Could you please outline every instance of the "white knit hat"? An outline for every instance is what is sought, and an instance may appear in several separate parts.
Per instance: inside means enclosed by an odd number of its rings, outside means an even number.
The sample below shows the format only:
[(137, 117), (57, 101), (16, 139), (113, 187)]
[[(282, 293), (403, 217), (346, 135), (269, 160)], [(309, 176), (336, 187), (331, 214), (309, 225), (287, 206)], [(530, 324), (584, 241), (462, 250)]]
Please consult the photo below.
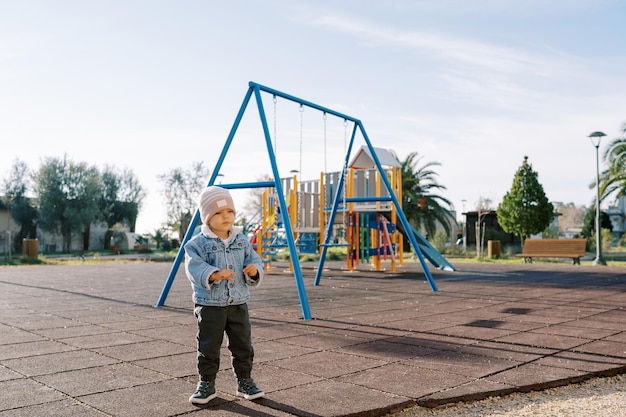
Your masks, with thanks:
[(209, 186), (202, 191), (199, 197), (198, 202), (202, 224), (207, 224), (207, 220), (211, 218), (211, 216), (224, 209), (229, 208), (235, 211), (235, 207), (229, 191), (221, 187), (215, 186)]

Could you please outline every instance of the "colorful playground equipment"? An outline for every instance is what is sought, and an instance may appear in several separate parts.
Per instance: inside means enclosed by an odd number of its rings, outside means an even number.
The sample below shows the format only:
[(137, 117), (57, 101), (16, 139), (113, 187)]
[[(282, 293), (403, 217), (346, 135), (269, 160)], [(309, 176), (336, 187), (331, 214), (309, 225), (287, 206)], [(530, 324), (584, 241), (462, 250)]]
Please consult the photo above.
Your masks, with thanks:
[[(353, 271), (358, 264), (369, 264), (379, 271), (384, 270), (382, 261), (389, 261), (390, 271), (395, 272), (397, 265), (403, 266), (403, 241), (404, 228), (396, 227), (397, 217), (395, 206), (387, 202), (345, 202), (346, 199), (373, 197), (378, 198), (389, 198), (387, 191), (383, 186), (379, 172), (375, 169), (368, 148), (362, 147), (350, 163), (344, 191), (333, 224), (328, 225), (328, 219), (334, 190), (338, 187), (340, 172), (320, 173), (320, 179), (300, 182), (297, 177), (281, 179), (288, 207), (288, 216), (282, 216), (274, 187), (270, 187), (263, 193), (261, 215), (253, 227), (252, 242), (267, 266), (271, 266), (272, 259), (277, 251), (287, 247), (283, 223), (286, 219), (291, 223), (298, 254), (318, 254), (326, 232), (331, 234), (327, 247), (345, 247), (347, 256), (347, 269)], [(392, 187), (398, 199), (402, 199), (400, 164), (390, 151), (374, 147)], [(415, 230), (411, 229), (427, 258), (436, 268), (454, 270), (453, 266)]]
[[(267, 189), (262, 196), (262, 215), (253, 229), (251, 240), (265, 264), (271, 266), (271, 261), (277, 250), (286, 248), (283, 222), (287, 220), (291, 223), (298, 253), (303, 254), (318, 254), (327, 229), (331, 234), (329, 247), (337, 246), (346, 248), (347, 258), (347, 268), (351, 271), (360, 263), (370, 262), (378, 270), (382, 270), (382, 260), (391, 259), (391, 270), (396, 271), (396, 258), (402, 265), (402, 257), (396, 257), (397, 250), (402, 251), (402, 242), (393, 224), (396, 216), (393, 206), (388, 203), (382, 204), (360, 203), (341, 201), (334, 224), (328, 225), (329, 214), (332, 206), (326, 202), (331, 202), (340, 177), (340, 172), (328, 173), (321, 172), (319, 180), (298, 182), (297, 177), (281, 179), (288, 203), (288, 216), (282, 216), (276, 195), (273, 187)], [(358, 169), (353, 161), (350, 165), (346, 189), (343, 197), (384, 196), (379, 175), (375, 169)], [(385, 175), (391, 175), (394, 192), (399, 193), (396, 179), (399, 174), (397, 162), (386, 168)], [(377, 149), (378, 154), (386, 155), (389, 151)], [(385, 160), (396, 160), (390, 154)], [(362, 148), (360, 152), (366, 152), (366, 148)], [(357, 161), (363, 159), (357, 155)]]
[[(319, 246), (320, 254), (314, 285), (319, 285), (328, 249), (334, 245), (346, 245), (350, 254), (349, 268), (359, 262), (376, 257), (392, 256), (394, 266), (397, 258), (394, 248), (401, 244), (401, 240), (395, 240), (396, 230), (404, 234), (410, 243), (416, 257), (419, 261), (428, 283), (434, 292), (439, 291), (424, 259), (429, 259), (436, 267), (454, 268), (412, 228), (401, 208), (401, 192), (394, 164), (382, 164), (387, 159), (381, 159), (370, 141), (361, 121), (350, 116), (250, 81), (249, 87), (207, 185), (214, 185), (248, 105), (253, 96), (256, 102), (273, 178), (263, 181), (219, 185), (231, 189), (267, 188), (272, 190), (274, 205), (268, 205), (268, 211), (263, 213), (264, 223), (256, 230), (265, 230), (281, 213), (288, 214), (289, 221), (282, 221), (280, 229), (289, 250), (292, 268), (304, 319), (311, 320), (311, 315), (298, 254), (298, 248), (312, 247)], [(270, 94), (275, 104), (278, 98), (299, 104), (301, 110), (305, 107), (322, 112), (325, 125), (327, 116), (333, 116), (343, 120), (345, 133), (345, 156), (340, 173), (321, 173), (317, 191), (314, 184), (305, 182), (297, 186), (297, 179), (293, 179), (294, 187), (285, 185), (278, 169), (275, 150), (266, 117), (262, 93)], [(200, 219), (197, 210), (184, 237), (155, 307), (163, 306), (179, 267), (184, 257), (184, 244), (191, 238)], [(358, 133), (365, 144), (349, 160)], [(318, 233), (318, 238), (313, 246), (311, 237), (306, 233)], [(350, 138), (347, 142), (347, 124), (352, 126)]]

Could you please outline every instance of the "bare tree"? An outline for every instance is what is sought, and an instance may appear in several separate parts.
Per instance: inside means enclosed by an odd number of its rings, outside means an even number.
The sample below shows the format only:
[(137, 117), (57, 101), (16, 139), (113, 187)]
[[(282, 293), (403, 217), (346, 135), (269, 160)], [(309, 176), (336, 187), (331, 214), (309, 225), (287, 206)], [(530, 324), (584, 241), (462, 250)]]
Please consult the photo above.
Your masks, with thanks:
[(481, 258), (483, 256), (484, 238), (485, 235), (484, 230), (484, 225), (483, 221), (486, 216), (489, 212), (493, 211), (492, 204), (491, 200), (480, 196), (476, 206), (477, 216), (477, 221), (475, 226), (476, 236), (476, 250), (477, 258)]
[(209, 177), (209, 169), (204, 167), (203, 162), (193, 162), (190, 168), (186, 169), (179, 167), (175, 168), (164, 174), (159, 175), (158, 178), (163, 184), (162, 193), (164, 197), (167, 210), (167, 225), (173, 230), (177, 231), (181, 239), (188, 228), (193, 216), (197, 209), (197, 198), (201, 191), (206, 185), (207, 178)]

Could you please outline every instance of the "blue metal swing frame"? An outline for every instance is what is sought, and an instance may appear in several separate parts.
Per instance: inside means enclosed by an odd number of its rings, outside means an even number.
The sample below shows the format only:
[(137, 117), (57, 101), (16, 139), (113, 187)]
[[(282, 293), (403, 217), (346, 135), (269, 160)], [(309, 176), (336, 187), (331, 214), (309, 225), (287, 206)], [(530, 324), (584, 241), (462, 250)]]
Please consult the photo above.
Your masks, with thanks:
[[(213, 170), (207, 186), (213, 186), (253, 94), (256, 100), (274, 180), (262, 182), (227, 184), (220, 184), (221, 187), (228, 189), (239, 189), (271, 187), (275, 188), (281, 212), (286, 214), (288, 211), (281, 182), (261, 95), (262, 91), (316, 110), (353, 122), (354, 125), (345, 157), (344, 166), (347, 166), (357, 130), (361, 133), (389, 195), (384, 197), (368, 197), (348, 198), (345, 202), (359, 202), (392, 201), (397, 211), (397, 216), (405, 229), (410, 231), (411, 227), (392, 188), (366, 132), (360, 120), (333, 110), (256, 83), (251, 81), (249, 87), (218, 160)], [(284, 227), (304, 321), (312, 319), (292, 227), (289, 221), (285, 221)], [(184, 257), (184, 245), (193, 236), (194, 230), (200, 219), (200, 214), (197, 209), (187, 230), (155, 307), (163, 306)], [(322, 249), (314, 285), (319, 285), (334, 222), (340, 198), (345, 182), (346, 169), (343, 169), (335, 195)], [(434, 292), (438, 290), (415, 237), (409, 233), (408, 238), (414, 251), (418, 258), (431, 288)]]

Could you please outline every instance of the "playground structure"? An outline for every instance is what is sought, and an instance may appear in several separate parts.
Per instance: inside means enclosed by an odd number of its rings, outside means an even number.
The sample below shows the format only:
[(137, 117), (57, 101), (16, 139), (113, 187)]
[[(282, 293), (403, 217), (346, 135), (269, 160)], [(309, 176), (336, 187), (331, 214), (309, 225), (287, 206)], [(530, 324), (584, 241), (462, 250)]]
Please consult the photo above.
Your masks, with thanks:
[[(306, 202), (307, 190), (311, 196), (313, 184), (304, 184), (288, 193), (279, 172), (275, 152), (267, 122), (261, 92), (271, 94), (275, 104), (277, 97), (300, 104), (301, 110), (304, 106), (323, 112), (325, 122), (327, 114), (343, 119), (345, 127), (350, 121), (352, 128), (349, 143), (346, 148), (342, 171), (334, 174), (321, 174), (319, 184), (318, 213), (319, 225), (310, 224), (319, 234), (320, 257), (314, 284), (319, 285), (328, 248), (339, 243), (333, 236), (338, 224), (343, 224), (345, 245), (349, 248), (349, 257), (354, 260), (367, 259), (372, 256), (393, 256), (394, 242), (391, 237), (397, 229), (407, 237), (433, 292), (438, 290), (424, 257), (423, 248), (428, 259), (437, 267), (453, 269), (451, 265), (411, 226), (401, 208), (401, 192), (395, 169), (391, 169), (390, 174), (385, 170), (360, 120), (313, 103), (250, 81), (249, 87), (231, 130), (207, 185), (214, 185), (251, 98), (255, 98), (264, 135), (269, 161), (272, 171), (272, 180), (219, 185), (228, 189), (273, 188), (275, 219), (279, 213), (289, 213), (291, 219), (282, 222), (304, 320), (311, 320), (311, 315), (296, 244), (296, 235), (308, 233), (307, 219), (313, 220), (315, 200), (311, 199)], [(192, 237), (199, 220), (199, 211), (196, 210), (155, 307), (163, 306), (184, 255), (184, 244)], [(350, 164), (350, 157), (357, 133), (360, 133), (365, 144)], [(357, 169), (365, 157), (369, 160), (368, 169)], [(383, 242), (373, 254), (370, 241)], [(269, 224), (272, 214), (268, 211), (262, 215)], [(376, 225), (375, 231), (367, 232), (373, 221)], [(367, 192), (357, 193), (353, 190), (362, 188)], [(258, 242), (262, 248), (263, 235)], [(262, 233), (268, 232), (262, 224)], [(285, 195), (289, 196), (290, 206), (286, 200)], [(297, 180), (294, 176), (293, 183), (297, 186)], [(302, 204), (296, 203), (302, 197)], [(370, 238), (377, 235), (377, 241)], [(336, 216), (341, 210), (341, 217)], [(294, 208), (290, 214), (290, 207)]]
[[(298, 181), (298, 177), (280, 179), (288, 206), (288, 216), (282, 215), (273, 186), (263, 193), (259, 219), (253, 218), (251, 242), (255, 245), (266, 266), (270, 266), (276, 251), (287, 247), (283, 226), (283, 222), (288, 220), (291, 224), (297, 249), (300, 254), (317, 254), (326, 231), (331, 234), (327, 247), (346, 247), (347, 269), (352, 272), (358, 264), (370, 264), (378, 271), (383, 270), (382, 261), (390, 260), (390, 271), (396, 272), (396, 265), (403, 265), (403, 241), (400, 231), (396, 226), (397, 216), (394, 205), (387, 202), (346, 202), (347, 199), (370, 197), (388, 198), (387, 190), (382, 187), (382, 181), (367, 147), (363, 146), (349, 164), (348, 173), (334, 223), (329, 226), (328, 219), (334, 190), (338, 187), (341, 172), (327, 173), (321, 172), (319, 180)], [(396, 196), (401, 200), (402, 182), (400, 164), (390, 152), (384, 149), (374, 148)], [(442, 269), (454, 269), (419, 233), (415, 232), (426, 258), (436, 267)]]

